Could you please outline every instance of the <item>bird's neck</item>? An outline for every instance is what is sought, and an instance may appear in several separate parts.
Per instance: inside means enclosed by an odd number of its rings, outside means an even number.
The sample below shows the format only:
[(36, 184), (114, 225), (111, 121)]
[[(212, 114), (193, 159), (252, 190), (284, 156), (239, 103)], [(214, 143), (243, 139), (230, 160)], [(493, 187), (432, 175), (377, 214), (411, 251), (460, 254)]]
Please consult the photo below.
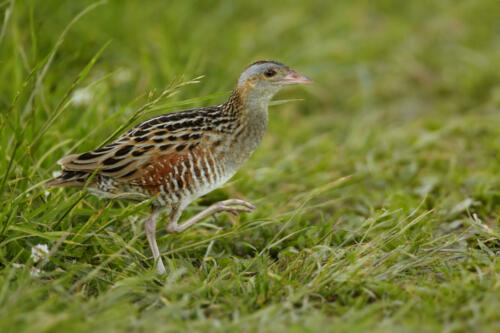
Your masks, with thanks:
[(235, 169), (239, 168), (251, 155), (259, 145), (264, 135), (268, 122), (268, 104), (270, 99), (258, 99), (253, 98), (252, 94), (246, 94), (236, 89), (230, 97), (224, 108), (230, 117), (235, 119), (237, 124), (234, 128), (233, 137), (231, 140), (231, 152), (228, 163), (234, 166)]
[(267, 112), (267, 110), (269, 103), (273, 97), (279, 90), (281, 87), (277, 85), (275, 86), (263, 86), (257, 84), (251, 80), (248, 80), (244, 82), (239, 82), (231, 97), (237, 100), (241, 105), (245, 107), (250, 111), (260, 112), (263, 111)]

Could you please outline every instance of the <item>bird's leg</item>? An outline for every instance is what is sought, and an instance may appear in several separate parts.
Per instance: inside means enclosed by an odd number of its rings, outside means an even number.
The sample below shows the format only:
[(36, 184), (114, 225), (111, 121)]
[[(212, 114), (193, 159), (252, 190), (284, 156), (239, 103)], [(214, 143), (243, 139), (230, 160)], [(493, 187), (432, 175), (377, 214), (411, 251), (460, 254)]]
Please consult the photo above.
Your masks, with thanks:
[(228, 200), (222, 201), (212, 204), (211, 206), (192, 217), (186, 221), (180, 224), (177, 223), (182, 211), (178, 209), (173, 209), (170, 216), (170, 220), (167, 226), (167, 232), (172, 233), (180, 233), (194, 224), (200, 221), (209, 216), (211, 216), (219, 212), (226, 211), (233, 214), (238, 214), (238, 212), (251, 212), (255, 207), (255, 206), (245, 201), (237, 199), (230, 199)]
[(154, 260), (157, 264), (157, 271), (158, 275), (162, 275), (166, 273), (166, 271), (160, 255), (156, 240), (156, 224), (159, 211), (158, 209), (153, 207), (149, 216), (145, 224), (145, 230), (148, 242), (153, 255)]

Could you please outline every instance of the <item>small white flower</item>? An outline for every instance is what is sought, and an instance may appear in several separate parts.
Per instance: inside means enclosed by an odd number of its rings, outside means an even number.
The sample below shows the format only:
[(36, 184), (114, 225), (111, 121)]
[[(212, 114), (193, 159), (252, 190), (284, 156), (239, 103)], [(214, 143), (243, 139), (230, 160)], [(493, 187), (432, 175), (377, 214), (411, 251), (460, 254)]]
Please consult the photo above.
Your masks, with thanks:
[(35, 267), (32, 267), (30, 270), (30, 276), (33, 277), (38, 277), (40, 275), (41, 271), (41, 270)]
[(79, 88), (81, 89), (76, 89), (73, 93), (71, 99), (71, 103), (75, 106), (81, 106), (90, 104), (90, 102), (93, 97), (93, 93), (90, 88)]
[(44, 191), (45, 198), (46, 197), (48, 197), (50, 193), (50, 192), (46, 190), (47, 191)]
[(55, 178), (59, 177), (61, 175), (61, 171), (53, 171), (52, 173), (52, 177)]
[(47, 258), (49, 253), (48, 245), (44, 244), (38, 244), (31, 249), (31, 258), (35, 263), (38, 262), (43, 259)]

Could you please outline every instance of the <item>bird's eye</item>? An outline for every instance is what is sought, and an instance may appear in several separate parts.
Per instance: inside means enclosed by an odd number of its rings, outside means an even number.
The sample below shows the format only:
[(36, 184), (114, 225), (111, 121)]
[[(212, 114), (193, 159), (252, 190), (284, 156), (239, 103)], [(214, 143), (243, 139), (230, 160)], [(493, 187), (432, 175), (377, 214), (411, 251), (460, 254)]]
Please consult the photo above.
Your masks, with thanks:
[(275, 75), (276, 75), (276, 71), (272, 69), (269, 69), (265, 71), (264, 74), (267, 77), (271, 77)]

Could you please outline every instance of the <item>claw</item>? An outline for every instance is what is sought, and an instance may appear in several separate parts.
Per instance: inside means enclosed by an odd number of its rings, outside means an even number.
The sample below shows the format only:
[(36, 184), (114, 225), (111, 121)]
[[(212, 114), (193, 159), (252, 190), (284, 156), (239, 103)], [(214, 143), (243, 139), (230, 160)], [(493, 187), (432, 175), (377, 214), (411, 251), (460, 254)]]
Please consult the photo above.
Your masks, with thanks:
[(234, 216), (239, 216), (239, 212), (237, 210), (229, 209), (226, 211)]

